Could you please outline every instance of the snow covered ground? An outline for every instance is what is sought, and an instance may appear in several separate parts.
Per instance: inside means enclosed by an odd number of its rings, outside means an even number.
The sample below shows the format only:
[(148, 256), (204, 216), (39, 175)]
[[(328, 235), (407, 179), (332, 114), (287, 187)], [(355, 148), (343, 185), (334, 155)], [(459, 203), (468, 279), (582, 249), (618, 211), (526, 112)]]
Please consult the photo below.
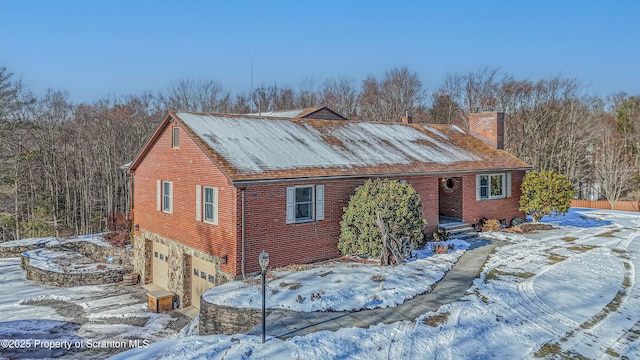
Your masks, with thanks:
[[(454, 246), (449, 253), (435, 255), (429, 245), (424, 250), (414, 251), (416, 258), (409, 260), (404, 266), (390, 267), (381, 267), (375, 264), (363, 264), (351, 262), (331, 262), (302, 271), (284, 270), (271, 270), (267, 279), (267, 304), (269, 308), (309, 312), (316, 311), (332, 311), (355, 310), (396, 306), (419, 294), (429, 292), (432, 286), (442, 278), (469, 246), (467, 242), (459, 240), (451, 240), (441, 244)], [(234, 281), (209, 289), (202, 298), (209, 303), (244, 308), (261, 308), (262, 302), (261, 285), (257, 282)]]
[(532, 234), (493, 233), (488, 235), (509, 242), (491, 255), (481, 274), (463, 298), (440, 308), (438, 312), (425, 314), (415, 322), (398, 322), (387, 325), (381, 324), (367, 329), (347, 328), (334, 332), (323, 331), (283, 341), (271, 338), (263, 345), (257, 337), (239, 334), (231, 336), (220, 335), (187, 337), (154, 343), (147, 348), (132, 350), (114, 357), (118, 359), (211, 359), (234, 358), (313, 359), (470, 359), (487, 358), (510, 359), (545, 357), (640, 358), (640, 287), (636, 282), (640, 265), (640, 214), (597, 210), (573, 209), (567, 217), (544, 218), (560, 228)]
[[(147, 312), (145, 291), (140, 288), (117, 285), (107, 285), (60, 288), (42, 285), (26, 280), (26, 272), (20, 266), (20, 258), (0, 258), (0, 337), (2, 344), (0, 358), (49, 358), (53, 357), (80, 358), (102, 358), (130, 348), (135, 344), (144, 345), (152, 342), (176, 337), (181, 328), (185, 326), (189, 319), (180, 314), (156, 314)], [(68, 349), (63, 345), (64, 340), (71, 344)], [(17, 348), (15, 341), (21, 342), (22, 349)]]
[(17, 240), (0, 243), (0, 247), (30, 246), (53, 247), (65, 243), (81, 241), (86, 242), (90, 242), (103, 247), (111, 247), (113, 246), (104, 239), (104, 233), (100, 234), (81, 235), (70, 238), (58, 238), (54, 237), (36, 238), (28, 238)]

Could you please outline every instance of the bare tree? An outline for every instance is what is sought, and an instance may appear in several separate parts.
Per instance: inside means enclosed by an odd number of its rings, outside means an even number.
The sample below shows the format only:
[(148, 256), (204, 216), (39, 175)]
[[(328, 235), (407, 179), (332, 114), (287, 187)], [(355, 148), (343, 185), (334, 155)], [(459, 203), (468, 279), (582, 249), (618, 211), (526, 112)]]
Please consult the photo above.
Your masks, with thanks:
[(229, 112), (231, 105), (231, 98), (229, 92), (225, 91), (220, 83), (214, 80), (204, 80), (184, 79), (178, 81), (171, 85), (166, 94), (159, 95), (159, 101), (164, 110), (188, 111), (201, 112), (217, 112), (224, 113)]
[(464, 115), (464, 112), (456, 102), (452, 99), (450, 95), (443, 93), (433, 93), (431, 96), (431, 105), (428, 111), (429, 113), (429, 123), (440, 124), (454, 124), (463, 128), (466, 128), (466, 119)]
[(394, 68), (385, 72), (384, 77), (380, 80), (376, 79), (373, 75), (370, 75), (363, 81), (361, 95), (359, 100), (360, 118), (373, 121), (380, 121), (387, 122), (399, 121), (406, 111), (411, 112), (422, 105), (422, 101), (424, 96), (421, 82), (416, 73), (409, 71), (407, 67)]
[(631, 178), (637, 170), (634, 166), (635, 162), (629, 151), (625, 146), (625, 141), (616, 137), (612, 134), (605, 134), (600, 142), (595, 163), (595, 175), (597, 183), (597, 190), (610, 204), (612, 209), (614, 209), (615, 202), (621, 198), (625, 191), (629, 189)]
[(359, 94), (353, 79), (345, 78), (338, 79), (328, 79), (324, 82), (322, 91), (321, 104), (327, 106), (348, 119), (354, 119), (357, 115)]

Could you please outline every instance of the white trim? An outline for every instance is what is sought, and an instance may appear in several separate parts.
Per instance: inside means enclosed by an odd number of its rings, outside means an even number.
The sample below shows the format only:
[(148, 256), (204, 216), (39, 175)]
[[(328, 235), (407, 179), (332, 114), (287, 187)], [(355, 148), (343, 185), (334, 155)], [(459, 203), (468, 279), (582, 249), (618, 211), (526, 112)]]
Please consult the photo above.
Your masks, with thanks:
[(511, 175), (513, 175), (509, 172), (507, 172), (506, 175), (506, 197), (512, 197), (512, 179)]
[(156, 180), (156, 210), (161, 211), (162, 209), (162, 189), (161, 180)]
[(218, 225), (219, 211), (219, 205), (218, 201), (219, 197), (219, 189), (215, 187), (213, 189), (213, 219), (212, 224), (214, 225)]
[[(510, 187), (505, 189), (507, 184), (506, 177), (507, 177), (505, 173), (488, 173), (486, 174), (482, 174), (476, 175), (476, 200), (479, 201), (488, 200), (503, 199), (507, 197), (507, 192)], [(500, 175), (502, 184), (502, 194), (498, 195), (491, 195), (491, 177)], [(487, 177), (487, 196), (482, 198), (481, 194), (481, 177)]]
[(324, 211), (325, 195), (324, 189), (324, 185), (316, 185), (316, 211), (315, 218), (317, 221), (324, 220), (325, 215)]
[(295, 187), (287, 187), (286, 194), (286, 224), (295, 223)]
[[(203, 214), (202, 219), (203, 217), (203, 222), (208, 223), (215, 225), (218, 225), (218, 212), (219, 214), (218, 198), (219, 190), (215, 187), (204, 186), (203, 194), (202, 209)], [(211, 189), (211, 218), (207, 218), (207, 210), (206, 208), (209, 203), (207, 201), (207, 191)]]
[(196, 185), (196, 221), (202, 221), (202, 188), (200, 185)]
[[(171, 214), (173, 213), (173, 182), (169, 181), (162, 181), (162, 201), (161, 207), (163, 212)], [(168, 184), (168, 192), (167, 196), (168, 200), (169, 201), (165, 200), (165, 184)]]

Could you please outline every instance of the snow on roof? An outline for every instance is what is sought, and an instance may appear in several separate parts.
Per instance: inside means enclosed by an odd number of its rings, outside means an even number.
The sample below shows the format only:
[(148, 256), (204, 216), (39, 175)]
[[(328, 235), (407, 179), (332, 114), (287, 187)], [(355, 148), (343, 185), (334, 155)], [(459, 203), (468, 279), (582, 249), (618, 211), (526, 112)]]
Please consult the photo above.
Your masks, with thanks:
[(465, 171), (474, 168), (496, 168), (500, 166), (512, 168), (527, 168), (527, 164), (501, 151), (494, 149), (456, 128), (452, 129), (447, 126), (393, 123), (380, 123), (349, 121), (330, 121), (302, 119), (269, 118), (247, 115), (212, 114), (177, 112), (174, 116), (181, 120), (210, 151), (218, 164), (226, 168), (226, 173), (233, 179), (256, 179), (262, 176), (272, 178), (345, 175), (441, 172), (453, 170)]
[(307, 109), (292, 109), (294, 110), (276, 111), (268, 112), (264, 112), (248, 114), (249, 115), (272, 117), (295, 118), (296, 118), (306, 110)]

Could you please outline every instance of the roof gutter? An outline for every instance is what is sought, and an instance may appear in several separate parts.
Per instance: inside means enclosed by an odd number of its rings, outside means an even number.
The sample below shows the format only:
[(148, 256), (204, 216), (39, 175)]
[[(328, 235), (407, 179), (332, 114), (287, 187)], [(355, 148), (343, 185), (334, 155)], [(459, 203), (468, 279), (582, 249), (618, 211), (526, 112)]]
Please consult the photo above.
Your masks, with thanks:
[(428, 176), (435, 175), (449, 175), (477, 173), (491, 173), (503, 171), (523, 171), (532, 170), (532, 167), (521, 167), (519, 168), (509, 168), (493, 169), (471, 170), (447, 171), (434, 172), (412, 173), (398, 173), (376, 174), (339, 175), (337, 176), (323, 176), (292, 178), (281, 178), (242, 180), (236, 180), (232, 181), (232, 185), (237, 187), (240, 186), (252, 184), (261, 184), (280, 183), (302, 181), (331, 180), (336, 180), (360, 178), (400, 177)]

